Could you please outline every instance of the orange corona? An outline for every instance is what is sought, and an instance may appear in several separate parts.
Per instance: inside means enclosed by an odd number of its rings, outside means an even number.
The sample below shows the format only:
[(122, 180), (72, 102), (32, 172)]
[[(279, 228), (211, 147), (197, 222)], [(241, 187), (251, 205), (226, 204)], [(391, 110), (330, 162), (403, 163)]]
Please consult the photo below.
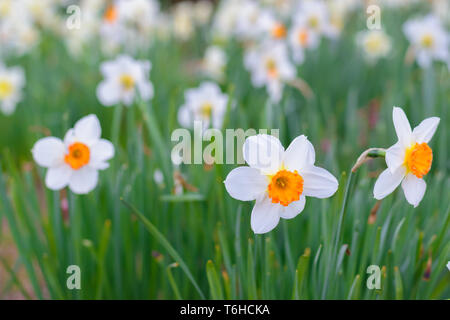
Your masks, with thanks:
[(414, 174), (417, 178), (421, 178), (428, 173), (431, 167), (433, 156), (431, 148), (429, 147), (427, 143), (417, 143), (407, 150), (405, 156), (405, 164), (407, 168), (408, 172)]
[(77, 170), (88, 164), (90, 159), (90, 150), (88, 146), (80, 142), (76, 142), (72, 144), (71, 144), (68, 149), (68, 154), (66, 154), (64, 159), (65, 161), (72, 169)]
[(279, 170), (275, 175), (271, 177), (270, 183), (268, 187), (268, 196), (272, 199), (272, 203), (279, 203), (284, 206), (288, 206), (292, 202), (300, 200), (300, 196), (303, 192), (303, 186), (304, 182), (303, 178), (299, 175), (297, 171)]
[(283, 24), (279, 23), (278, 22), (272, 30), (272, 36), (277, 39), (281, 39), (285, 38), (287, 33), (286, 28)]

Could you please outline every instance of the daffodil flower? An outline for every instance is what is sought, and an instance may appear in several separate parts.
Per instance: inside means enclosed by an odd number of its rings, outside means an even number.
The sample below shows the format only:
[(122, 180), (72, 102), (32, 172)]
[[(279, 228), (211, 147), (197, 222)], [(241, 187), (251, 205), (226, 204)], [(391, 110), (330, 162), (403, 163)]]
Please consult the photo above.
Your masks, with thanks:
[(101, 64), (100, 69), (105, 79), (97, 86), (97, 96), (100, 102), (105, 106), (111, 106), (122, 103), (128, 107), (132, 104), (137, 94), (145, 101), (153, 98), (154, 90), (152, 83), (148, 79), (151, 66), (150, 61), (138, 61), (126, 55), (121, 55), (116, 59), (111, 61), (107, 61)]
[(409, 122), (404, 112), (401, 108), (393, 107), (393, 119), (394, 125), (398, 138), (398, 142), (386, 150), (386, 154), (385, 158), (388, 168), (382, 172), (375, 183), (374, 192), (374, 197), (379, 200), (382, 199), (391, 193), (401, 184), (406, 198), (409, 203), (415, 207), (417, 207), (424, 195), (426, 188), (426, 184), (423, 178), (430, 170), (432, 163), (433, 155), (432, 150), (428, 144), (436, 130), (440, 120), (437, 116), (425, 119), (416, 127), (412, 130)]
[(250, 167), (239, 167), (231, 171), (224, 182), (227, 191), (233, 198), (243, 201), (249, 201), (256, 200), (251, 216), (251, 226), (253, 231), (258, 234), (269, 232), (277, 226), (280, 218), (291, 219), (298, 215), (304, 208), (307, 196), (319, 198), (326, 198), (332, 196), (338, 188), (338, 182), (334, 176), (326, 170), (315, 166), (315, 151), (312, 145), (304, 135), (300, 136), (293, 140), (289, 147), (285, 150), (278, 139), (270, 135), (260, 134), (246, 139), (243, 148), (244, 159)]
[(188, 89), (185, 93), (185, 104), (181, 106), (178, 112), (178, 120), (181, 125), (188, 128), (192, 128), (195, 120), (202, 121), (204, 128), (208, 128), (211, 123), (213, 128), (221, 128), (226, 110), (228, 100), (228, 96), (222, 93), (220, 88), (215, 82), (203, 82), (198, 88)]
[(74, 128), (69, 130), (65, 136), (64, 141), (55, 137), (46, 137), (36, 142), (32, 150), (33, 157), (37, 164), (48, 169), (46, 174), (45, 183), (48, 188), (54, 190), (59, 190), (67, 186), (76, 194), (85, 194), (90, 192), (96, 187), (98, 180), (98, 170), (103, 170), (109, 167), (107, 161), (114, 156), (114, 147), (111, 142), (101, 138), (101, 128), (98, 118), (94, 115), (89, 115), (79, 120), (75, 125)]
[(23, 70), (19, 67), (5, 68), (0, 62), (0, 109), (4, 114), (8, 115), (12, 114), (15, 110), (17, 103), (22, 99), (21, 91), (25, 83), (25, 78)]

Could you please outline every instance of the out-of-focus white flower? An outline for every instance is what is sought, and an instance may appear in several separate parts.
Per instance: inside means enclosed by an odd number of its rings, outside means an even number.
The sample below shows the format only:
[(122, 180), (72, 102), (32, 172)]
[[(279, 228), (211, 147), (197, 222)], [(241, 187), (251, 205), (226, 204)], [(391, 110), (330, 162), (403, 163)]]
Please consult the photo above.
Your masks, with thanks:
[(33, 24), (33, 20), (23, 1), (9, 0), (0, 0), (0, 56), (17, 55), (22, 55), (29, 51), (39, 41), (39, 33)]
[(193, 34), (195, 29), (194, 12), (194, 5), (190, 2), (180, 2), (174, 6), (172, 17), (173, 19), (173, 30), (175, 37), (183, 41), (187, 41), (191, 38)]
[(306, 196), (321, 198), (331, 197), (337, 191), (338, 182), (334, 176), (325, 169), (315, 166), (315, 154), (314, 147), (303, 134), (292, 141), (289, 147), (285, 150), (278, 139), (272, 136), (260, 134), (246, 139), (243, 148), (244, 159), (250, 167), (239, 167), (231, 171), (224, 182), (226, 189), (232, 198), (243, 201), (249, 201), (256, 200), (251, 216), (251, 228), (256, 234), (266, 233), (275, 228), (279, 222), (280, 218), (291, 219), (303, 211), (306, 201)]
[(238, 38), (242, 40), (254, 40), (260, 36), (262, 32), (260, 22), (260, 18), (263, 11), (259, 3), (253, 0), (243, 0), (240, 5), (237, 18), (236, 23), (235, 33)]
[(287, 35), (287, 29), (285, 24), (282, 20), (277, 18), (271, 10), (266, 9), (261, 12), (258, 23), (263, 37), (269, 38), (275, 41), (278, 40), (284, 40)]
[(100, 69), (104, 79), (97, 87), (97, 96), (100, 102), (106, 106), (112, 106), (121, 103), (127, 106), (131, 105), (139, 93), (140, 98), (145, 101), (153, 98), (154, 92), (153, 86), (149, 79), (149, 73), (151, 69), (151, 63), (147, 60), (136, 60), (126, 55), (120, 55), (114, 60), (107, 61), (101, 64)]
[(304, 53), (305, 49), (313, 49), (317, 48), (320, 42), (320, 38), (318, 34), (310, 29), (302, 23), (296, 23), (291, 29), (289, 33), (289, 43), (292, 49), (293, 57), (294, 61), (298, 64), (303, 63), (304, 59)]
[(268, 92), (270, 97), (273, 102), (279, 102), (282, 96), (284, 84), (285, 81), (292, 80), (295, 76), (296, 71), (295, 68), (289, 60), (286, 45), (280, 42), (269, 42), (264, 43), (260, 46), (251, 49), (245, 54), (244, 61), (246, 68), (250, 71), (253, 85), (256, 87), (261, 87), (266, 86)]
[(181, 106), (178, 112), (178, 120), (181, 125), (188, 128), (192, 128), (195, 120), (202, 121), (203, 127), (206, 128), (210, 126), (220, 129), (222, 126), (228, 100), (228, 96), (222, 93), (218, 85), (212, 82), (203, 82), (198, 88), (192, 89), (188, 89), (185, 93), (185, 104)]
[(324, 36), (334, 38), (338, 35), (338, 31), (335, 26), (331, 25), (330, 18), (328, 8), (325, 2), (321, 0), (307, 0), (301, 2), (297, 10), (294, 15), (293, 20), (297, 25), (302, 25), (312, 31), (316, 33), (320, 36)]
[(292, 10), (295, 6), (295, 2), (298, 0), (261, 0), (261, 1), (264, 5), (269, 7), (274, 10), (277, 14), (285, 18), (289, 17), (292, 13)]
[(21, 101), (22, 95), (21, 91), (25, 84), (25, 76), (22, 68), (18, 67), (7, 68), (0, 63), (0, 109), (4, 114), (9, 115), (15, 111), (17, 103)]
[(48, 169), (46, 175), (45, 182), (47, 187), (52, 190), (59, 190), (68, 186), (75, 194), (84, 194), (88, 193), (94, 189), (98, 182), (98, 170), (103, 170), (109, 167), (107, 161), (114, 156), (114, 146), (108, 141), (101, 138), (101, 127), (98, 118), (94, 115), (90, 115), (81, 119), (75, 124), (74, 128), (69, 130), (65, 136), (64, 141), (55, 137), (48, 137), (41, 139), (34, 144), (32, 151), (33, 157), (37, 164)]
[(384, 57), (388, 55), (391, 49), (391, 41), (388, 35), (382, 30), (369, 30), (358, 33), (357, 38), (357, 42), (364, 52), (366, 57), (370, 61), (375, 61), (380, 58)]
[(206, 50), (202, 65), (204, 73), (209, 76), (218, 81), (222, 80), (224, 78), (224, 74), (227, 61), (226, 55), (224, 51), (221, 47), (215, 46), (209, 46)]
[(229, 0), (227, 1), (222, 1), (219, 6), (214, 16), (213, 23), (213, 31), (214, 37), (222, 41), (228, 40), (235, 32), (236, 27), (240, 9), (240, 0)]
[(202, 1), (195, 2), (194, 5), (194, 18), (197, 24), (200, 25), (204, 25), (208, 23), (210, 21), (213, 10), (213, 5), (211, 1), (205, 0), (200, 0)]
[(164, 186), (164, 176), (161, 170), (159, 169), (155, 169), (153, 176), (153, 178), (156, 184), (161, 188)]
[(430, 66), (434, 60), (440, 60), (447, 63), (449, 59), (449, 47), (450, 37), (448, 32), (443, 27), (439, 19), (431, 14), (423, 18), (417, 18), (409, 20), (403, 25), (403, 30), (411, 45), (418, 63), (422, 68), (426, 68)]
[(447, 267), (450, 272), (450, 261), (448, 261), (447, 266)]
[(426, 184), (423, 178), (429, 171), (431, 167), (433, 156), (432, 151), (428, 144), (435, 132), (440, 121), (438, 117), (425, 118), (413, 131), (405, 114), (401, 108), (393, 107), (393, 119), (394, 125), (398, 138), (398, 142), (387, 150), (385, 158), (388, 168), (382, 172), (375, 183), (374, 192), (374, 197), (379, 200), (382, 199), (391, 193), (401, 184), (406, 198), (409, 203), (415, 207), (417, 207), (425, 194)]
[(155, 0), (116, 0), (107, 6), (104, 12), (103, 21), (101, 28), (101, 34), (106, 50), (112, 49), (116, 51), (117, 47), (121, 47), (128, 52), (133, 52), (139, 49), (145, 49), (149, 47), (152, 42), (152, 32), (156, 29), (156, 25), (158, 21), (158, 17), (160, 13), (159, 8), (159, 2)]

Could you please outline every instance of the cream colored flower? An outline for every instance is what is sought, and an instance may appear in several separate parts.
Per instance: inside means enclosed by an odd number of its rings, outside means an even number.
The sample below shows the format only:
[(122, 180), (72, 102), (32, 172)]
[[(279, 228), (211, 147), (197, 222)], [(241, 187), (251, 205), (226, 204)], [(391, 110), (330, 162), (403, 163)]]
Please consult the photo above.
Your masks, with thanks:
[(222, 126), (228, 100), (228, 96), (222, 93), (218, 85), (212, 82), (204, 82), (197, 88), (187, 90), (185, 94), (185, 104), (180, 107), (178, 114), (178, 120), (181, 125), (188, 128), (192, 128), (195, 121), (202, 121), (203, 127), (207, 129), (210, 125), (215, 128), (221, 128)]
[(17, 103), (19, 103), (22, 97), (22, 90), (25, 84), (25, 77), (24, 72), (22, 68), (18, 67), (7, 68), (0, 63), (0, 109), (4, 114), (9, 115), (15, 111)]
[(227, 61), (227, 57), (223, 49), (217, 46), (209, 46), (206, 50), (202, 65), (204, 73), (210, 77), (214, 79), (219, 81), (223, 79)]
[(276, 227), (280, 218), (291, 219), (303, 211), (307, 196), (321, 198), (331, 197), (336, 191), (338, 187), (338, 182), (334, 176), (326, 170), (315, 166), (315, 149), (304, 135), (298, 137), (292, 141), (289, 147), (285, 150), (278, 139), (272, 136), (261, 134), (247, 138), (243, 147), (243, 156), (249, 167), (239, 167), (231, 171), (224, 182), (226, 189), (232, 198), (243, 201), (249, 201), (256, 200), (251, 216), (251, 228), (256, 233), (267, 233)]
[(33, 157), (37, 164), (48, 169), (46, 174), (45, 183), (48, 188), (54, 190), (59, 190), (68, 186), (74, 193), (81, 194), (85, 194), (91, 191), (96, 187), (98, 180), (98, 170), (103, 170), (109, 167), (107, 161), (114, 156), (114, 146), (108, 141), (101, 138), (101, 128), (98, 118), (94, 115), (90, 115), (81, 119), (75, 124), (74, 128), (68, 131), (63, 141), (55, 137), (46, 137), (36, 142), (32, 150)]
[(140, 98), (146, 101), (153, 98), (154, 91), (152, 83), (148, 79), (151, 68), (151, 61), (138, 61), (126, 55), (122, 55), (113, 60), (102, 63), (100, 67), (104, 80), (97, 86), (97, 96), (100, 102), (105, 106), (112, 106), (122, 102), (125, 106), (130, 106), (139, 94)]
[(357, 36), (357, 42), (364, 52), (366, 57), (370, 61), (374, 61), (380, 58), (385, 57), (388, 55), (391, 49), (391, 41), (388, 35), (382, 30), (369, 30), (360, 32)]
[(450, 58), (449, 51), (450, 38), (449, 34), (444, 28), (438, 18), (432, 15), (421, 18), (408, 20), (403, 26), (403, 30), (410, 43), (414, 51), (417, 62), (422, 68), (426, 68), (430, 66), (434, 60), (440, 60), (447, 64)]
[(387, 150), (385, 158), (388, 168), (382, 172), (375, 183), (374, 192), (374, 197), (379, 200), (382, 199), (391, 193), (401, 184), (407, 201), (415, 207), (417, 207), (425, 194), (426, 184), (423, 178), (430, 170), (432, 163), (433, 155), (432, 150), (428, 144), (435, 132), (440, 121), (438, 117), (425, 118), (413, 131), (405, 114), (401, 108), (393, 107), (393, 119), (394, 125), (398, 138), (398, 142)]

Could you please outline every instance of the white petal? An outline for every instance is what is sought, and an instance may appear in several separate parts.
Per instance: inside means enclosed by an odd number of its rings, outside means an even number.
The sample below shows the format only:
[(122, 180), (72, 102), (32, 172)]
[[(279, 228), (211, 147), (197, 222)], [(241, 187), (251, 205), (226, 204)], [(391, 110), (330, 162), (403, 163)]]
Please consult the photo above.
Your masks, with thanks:
[(180, 124), (182, 126), (186, 128), (192, 128), (193, 126), (193, 118), (192, 113), (188, 106), (186, 105), (182, 105), (178, 111), (178, 121)]
[(315, 160), (315, 153), (313, 145), (309, 142), (306, 136), (302, 135), (293, 140), (289, 146), (286, 150), (284, 154), (284, 164), (287, 169), (291, 171), (298, 170), (296, 171), (301, 171), (302, 168), (307, 167), (314, 164)]
[(32, 149), (33, 157), (37, 164), (43, 167), (49, 167), (56, 166), (62, 163), (64, 158), (65, 151), (65, 147), (63, 142), (59, 139), (54, 137), (47, 137), (41, 139), (36, 142)]
[(140, 95), (142, 99), (142, 100), (146, 101), (153, 98), (154, 94), (154, 88), (152, 84), (148, 81), (143, 81), (139, 83), (138, 82), (138, 87)]
[(113, 157), (115, 152), (113, 144), (109, 141), (104, 139), (99, 139), (96, 143), (92, 145), (90, 149), (91, 155), (90, 165), (95, 168), (100, 169), (104, 169), (105, 163), (105, 162)]
[(96, 93), (98, 99), (102, 105), (107, 106), (112, 106), (119, 103), (120, 101), (120, 95), (121, 89), (112, 81), (110, 81), (106, 80), (108, 81), (103, 81), (97, 86)]
[(101, 133), (101, 128), (100, 123), (96, 115), (91, 114), (91, 115), (86, 116), (81, 119), (74, 125), (74, 130), (75, 137), (84, 141), (94, 141), (100, 139)]
[(255, 234), (261, 234), (266, 233), (274, 229), (277, 225), (279, 221), (280, 217), (280, 213), (282, 209), (282, 205), (278, 204), (273, 204), (270, 198), (265, 197), (260, 201), (256, 201), (256, 202), (251, 214), (251, 227)]
[(377, 180), (374, 187), (374, 197), (378, 200), (382, 199), (394, 191), (398, 186), (401, 182), (405, 176), (406, 170), (404, 166), (400, 166), (393, 174), (389, 169), (385, 169), (380, 175)]
[(70, 177), (69, 187), (74, 193), (79, 194), (84, 194), (88, 193), (93, 190), (96, 186), (98, 181), (98, 172), (96, 169), (86, 166), (78, 170), (73, 171), (71, 178)]
[(230, 195), (232, 197), (238, 200), (245, 201), (255, 200), (259, 196), (264, 193), (267, 188), (268, 184), (267, 178), (261, 174), (259, 170), (254, 168), (246, 167), (239, 167), (232, 170), (228, 175), (225, 181), (224, 181), (226, 189)]
[(331, 173), (324, 169), (319, 167), (314, 166), (310, 166), (305, 168), (299, 173), (304, 180), (303, 195), (308, 196), (319, 198), (326, 198), (331, 196), (337, 191), (338, 187), (338, 181)]
[(305, 206), (306, 201), (306, 197), (303, 195), (301, 195), (300, 199), (297, 201), (291, 203), (286, 207), (284, 207), (280, 213), (280, 217), (286, 219), (291, 219), (295, 217), (300, 213), (302, 212)]
[(434, 134), (440, 121), (440, 118), (436, 117), (432, 117), (424, 120), (416, 127), (414, 128), (413, 133), (414, 138), (417, 143), (423, 143), (423, 142), (427, 143), (430, 141)]
[(49, 168), (46, 174), (45, 182), (47, 187), (52, 190), (59, 190), (67, 186), (69, 182), (72, 172), (71, 168), (67, 165), (66, 164), (62, 164), (62, 165), (55, 167)]
[(424, 195), (426, 190), (426, 184), (424, 180), (419, 178), (412, 174), (408, 174), (405, 178), (402, 183), (402, 188), (404, 192), (406, 198), (409, 203), (415, 207), (417, 207)]
[(396, 132), (399, 140), (404, 146), (408, 146), (409, 147), (412, 141), (412, 132), (410, 124), (404, 112), (401, 108), (395, 107), (393, 109), (393, 121)]
[(259, 134), (248, 138), (247, 138), (243, 146), (243, 155), (245, 160), (251, 167), (259, 169), (266, 174), (273, 174), (277, 172), (281, 166), (283, 158), (284, 149), (279, 140), (273, 136), (265, 134)]
[(386, 163), (391, 172), (392, 173), (396, 171), (401, 165), (403, 165), (405, 158), (405, 154), (406, 150), (402, 143), (398, 142), (397, 143), (386, 150), (386, 154), (385, 157)]

